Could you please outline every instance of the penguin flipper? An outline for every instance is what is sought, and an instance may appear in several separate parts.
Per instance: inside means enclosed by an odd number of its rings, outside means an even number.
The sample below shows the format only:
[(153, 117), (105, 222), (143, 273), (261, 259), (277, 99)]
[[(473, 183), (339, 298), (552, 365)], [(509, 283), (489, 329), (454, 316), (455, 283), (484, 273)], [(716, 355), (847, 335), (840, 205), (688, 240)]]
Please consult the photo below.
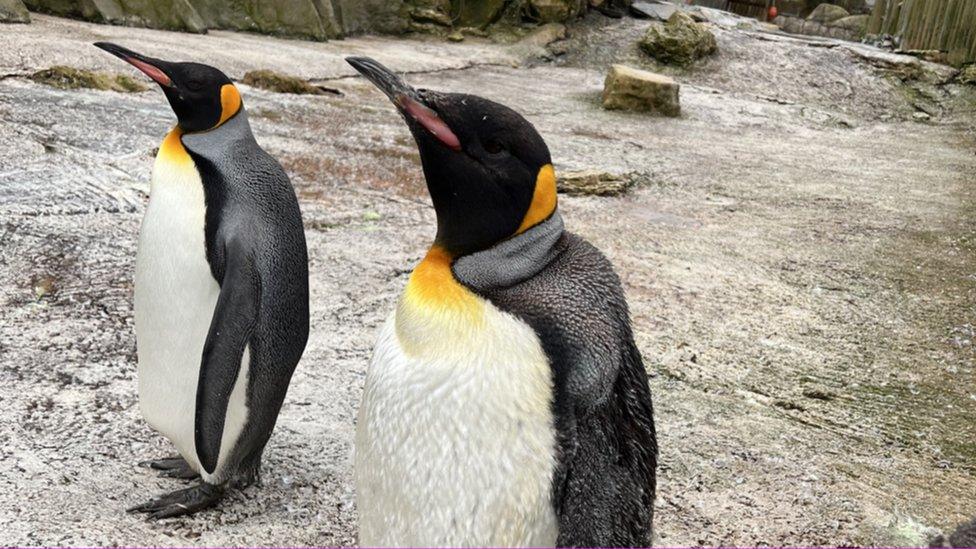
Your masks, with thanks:
[(236, 250), (229, 242), (226, 251), (226, 266), (220, 292), (203, 352), (196, 397), (195, 430), (195, 446), (199, 461), (208, 474), (212, 474), (217, 467), (228, 403), (240, 371), (244, 351), (254, 331), (258, 318), (261, 294), (261, 280), (253, 262), (243, 250)]

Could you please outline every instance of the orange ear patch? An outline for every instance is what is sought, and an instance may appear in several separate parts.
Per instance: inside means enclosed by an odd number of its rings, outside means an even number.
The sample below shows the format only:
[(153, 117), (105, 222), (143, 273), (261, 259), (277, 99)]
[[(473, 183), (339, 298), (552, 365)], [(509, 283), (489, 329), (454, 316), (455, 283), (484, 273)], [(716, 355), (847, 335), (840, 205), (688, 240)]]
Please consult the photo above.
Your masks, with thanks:
[(531, 204), (516, 234), (519, 234), (547, 219), (555, 211), (557, 204), (556, 179), (554, 169), (551, 164), (547, 164), (539, 171)]
[(226, 84), (221, 87), (221, 117), (215, 128), (221, 125), (233, 116), (240, 110), (242, 103), (241, 97), (236, 87), (232, 84)]

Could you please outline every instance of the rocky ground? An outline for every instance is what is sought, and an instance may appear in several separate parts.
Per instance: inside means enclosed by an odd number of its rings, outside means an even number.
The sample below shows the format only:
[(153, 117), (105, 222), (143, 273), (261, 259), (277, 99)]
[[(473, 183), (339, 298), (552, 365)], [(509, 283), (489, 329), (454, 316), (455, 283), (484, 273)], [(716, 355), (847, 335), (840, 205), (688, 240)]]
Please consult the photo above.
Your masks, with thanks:
[[(374, 333), (433, 235), (434, 223), (411, 138), (387, 101), (342, 62), (343, 55), (371, 55), (406, 73), (416, 86), (477, 93), (513, 106), (534, 122), (549, 143), (558, 170), (596, 169), (635, 178), (638, 186), (622, 198), (563, 197), (560, 204), (569, 228), (596, 243), (617, 265), (629, 297), (636, 334), (651, 376), (661, 448), (656, 536), (657, 545), (913, 545), (968, 518), (976, 509), (976, 376), (974, 363), (976, 204), (972, 89), (947, 83), (944, 69), (835, 42), (795, 39), (731, 26), (717, 30), (718, 54), (687, 70), (666, 69), (642, 57), (634, 44), (648, 23), (590, 16), (550, 53), (535, 46), (366, 37), (319, 44), (216, 31), (204, 36), (89, 24), (37, 15), (31, 25), (0, 30), (0, 407), (0, 543), (23, 545), (345, 545), (357, 541), (349, 461), (354, 417)], [(54, 64), (133, 73), (89, 42), (108, 39), (158, 57), (197, 60), (220, 66), (238, 80), (248, 69), (273, 68), (338, 90), (342, 95), (296, 96), (240, 86), (259, 141), (287, 167), (302, 201), (310, 254), (313, 331), (264, 461), (262, 484), (231, 497), (220, 509), (154, 524), (123, 510), (180, 484), (136, 467), (136, 462), (168, 453), (167, 443), (142, 422), (137, 407), (131, 303), (134, 251), (154, 149), (174, 119), (161, 94), (53, 89), (23, 77)], [(681, 83), (682, 116), (676, 119), (603, 111), (598, 100), (607, 65), (619, 61), (668, 73)]]

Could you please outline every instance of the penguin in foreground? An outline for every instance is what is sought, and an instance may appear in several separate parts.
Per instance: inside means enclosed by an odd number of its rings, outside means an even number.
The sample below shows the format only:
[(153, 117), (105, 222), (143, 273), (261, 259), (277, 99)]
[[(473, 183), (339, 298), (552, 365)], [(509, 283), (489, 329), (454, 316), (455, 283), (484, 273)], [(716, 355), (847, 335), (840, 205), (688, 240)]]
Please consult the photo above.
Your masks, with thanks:
[(348, 62), (393, 100), (415, 138), (438, 221), (434, 244), (413, 272), (397, 306), (381, 330), (367, 374), (356, 434), (355, 475), (361, 546), (648, 546), (651, 540), (657, 452), (651, 396), (641, 356), (635, 344), (621, 284), (607, 258), (583, 239), (565, 231), (556, 204), (556, 182), (548, 148), (532, 125), (512, 109), (477, 96), (416, 90), (371, 58), (347, 58)]
[(160, 85), (179, 121), (161, 143), (153, 169), (149, 201), (140, 231), (135, 276), (135, 324), (137, 344), (140, 409), (148, 423), (175, 444), (179, 456), (143, 463), (172, 477), (203, 480), (199, 484), (164, 495), (128, 511), (147, 513), (155, 519), (194, 513), (215, 504), (229, 488), (245, 487), (257, 479), (262, 452), (271, 434), (293, 372), (307, 342), (309, 320), (307, 254), (301, 216), (295, 192), (281, 166), (254, 140), (238, 90), (222, 71), (202, 64), (169, 62), (147, 57), (108, 42), (94, 45), (135, 66)]
[(971, 547), (976, 547), (976, 517), (967, 522), (959, 525), (955, 531), (947, 537), (941, 535), (930, 541), (930, 547), (949, 547), (956, 548)]

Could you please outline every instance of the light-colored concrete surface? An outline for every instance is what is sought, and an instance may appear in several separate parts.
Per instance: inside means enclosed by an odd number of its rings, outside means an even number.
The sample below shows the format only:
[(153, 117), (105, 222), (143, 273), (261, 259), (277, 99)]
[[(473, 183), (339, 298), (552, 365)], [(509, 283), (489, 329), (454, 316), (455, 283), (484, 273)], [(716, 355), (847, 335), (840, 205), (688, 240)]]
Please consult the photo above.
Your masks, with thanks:
[[(590, 239), (615, 262), (627, 290), (637, 339), (651, 375), (661, 451), (655, 542), (661, 545), (814, 545), (922, 543), (929, 529), (947, 529), (973, 513), (976, 488), (976, 371), (974, 367), (974, 155), (972, 89), (939, 84), (922, 97), (842, 46), (717, 29), (719, 53), (694, 69), (676, 72), (641, 59), (635, 44), (647, 23), (590, 20), (573, 29), (569, 53), (549, 63), (536, 59), (516, 68), (512, 48), (484, 43), (359, 38), (322, 44), (220, 32), (202, 36), (87, 24), (37, 15), (32, 26), (0, 27), (0, 73), (20, 74), (59, 63), (121, 72), (129, 69), (87, 43), (110, 39), (151, 55), (210, 62), (238, 77), (251, 68), (270, 68), (327, 82), (344, 96), (288, 96), (242, 87), (258, 140), (287, 167), (301, 198), (310, 252), (313, 332), (263, 462), (263, 483), (231, 497), (217, 510), (154, 524), (124, 513), (126, 507), (181, 486), (134, 465), (171, 451), (143, 422), (137, 407), (131, 301), (135, 245), (154, 149), (174, 119), (160, 92), (56, 91), (15, 76), (0, 80), (0, 422), (0, 544), (331, 545), (355, 543), (355, 512), (349, 465), (355, 413), (374, 333), (433, 236), (434, 224), (412, 140), (388, 102), (340, 61), (344, 55), (371, 55), (412, 75), (415, 86), (481, 94), (514, 107), (536, 124), (551, 148), (558, 169), (634, 172), (642, 184), (623, 198), (563, 197), (560, 204), (569, 229)], [(606, 68), (614, 61), (669, 73), (683, 85), (681, 119), (602, 111), (598, 102)], [(921, 99), (943, 109), (930, 125), (910, 121)], [(38, 300), (33, 287), (50, 283), (52, 291)]]

